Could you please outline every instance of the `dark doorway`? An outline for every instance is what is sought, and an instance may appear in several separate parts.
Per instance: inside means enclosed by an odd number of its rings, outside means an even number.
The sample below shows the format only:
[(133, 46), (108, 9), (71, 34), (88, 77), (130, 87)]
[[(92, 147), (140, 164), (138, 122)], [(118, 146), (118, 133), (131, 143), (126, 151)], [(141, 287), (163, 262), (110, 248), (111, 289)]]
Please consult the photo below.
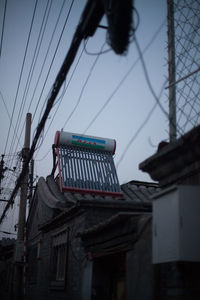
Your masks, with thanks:
[(118, 253), (120, 254), (115, 254), (102, 257), (94, 259), (93, 268), (92, 296), (92, 300), (125, 300), (125, 273), (126, 269), (125, 260), (125, 253)]

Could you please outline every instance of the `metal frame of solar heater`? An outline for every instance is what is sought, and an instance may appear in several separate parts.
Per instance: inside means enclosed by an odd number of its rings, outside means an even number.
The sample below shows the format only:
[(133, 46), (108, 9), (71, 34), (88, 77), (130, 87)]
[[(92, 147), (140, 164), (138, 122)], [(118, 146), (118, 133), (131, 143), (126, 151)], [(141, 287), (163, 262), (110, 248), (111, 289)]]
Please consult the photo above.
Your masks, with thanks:
[(121, 196), (123, 195), (121, 191), (119, 182), (114, 163), (113, 157), (113, 153), (109, 151), (102, 150), (90, 148), (82, 147), (75, 145), (58, 145), (58, 141), (56, 147), (57, 160), (60, 182), (60, 188), (62, 192), (70, 192), (85, 193), (106, 195), (117, 196)]

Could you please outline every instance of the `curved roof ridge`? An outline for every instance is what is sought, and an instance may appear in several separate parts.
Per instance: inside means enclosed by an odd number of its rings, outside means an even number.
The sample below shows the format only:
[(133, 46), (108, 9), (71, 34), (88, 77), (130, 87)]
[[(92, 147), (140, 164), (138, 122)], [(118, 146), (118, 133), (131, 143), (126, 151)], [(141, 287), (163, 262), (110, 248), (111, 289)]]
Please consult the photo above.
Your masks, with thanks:
[(38, 191), (40, 198), (48, 207), (53, 208), (61, 209), (65, 208), (64, 202), (63, 202), (58, 199), (53, 195), (51, 190), (50, 190), (48, 185), (44, 178), (45, 177), (40, 177), (38, 183)]

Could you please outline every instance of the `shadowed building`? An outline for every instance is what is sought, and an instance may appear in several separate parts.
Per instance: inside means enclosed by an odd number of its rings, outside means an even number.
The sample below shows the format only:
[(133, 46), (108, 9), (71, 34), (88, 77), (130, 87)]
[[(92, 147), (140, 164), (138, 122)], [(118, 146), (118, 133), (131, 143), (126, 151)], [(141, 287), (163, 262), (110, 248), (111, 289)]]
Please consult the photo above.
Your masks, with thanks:
[[(118, 181), (112, 157), (115, 149), (115, 140), (109, 140), (110, 145), (106, 145), (107, 139), (70, 134), (71, 139), (70, 143), (67, 135), (61, 133), (56, 134), (54, 152), (54, 165), (52, 174), (44, 178), (39, 179), (35, 193), (31, 203), (27, 224), (27, 268), (26, 295), (27, 299), (105, 299), (132, 299), (132, 295), (140, 295), (141, 300), (144, 295), (150, 294), (146, 299), (152, 299), (153, 289), (153, 271), (151, 263), (151, 202), (150, 198), (158, 188), (157, 184), (134, 181), (124, 184), (120, 187)], [(92, 147), (91, 142), (95, 147), (98, 143), (105, 148)], [(146, 290), (143, 289), (142, 282), (146, 284)], [(58, 165), (58, 174), (54, 176), (56, 169)]]

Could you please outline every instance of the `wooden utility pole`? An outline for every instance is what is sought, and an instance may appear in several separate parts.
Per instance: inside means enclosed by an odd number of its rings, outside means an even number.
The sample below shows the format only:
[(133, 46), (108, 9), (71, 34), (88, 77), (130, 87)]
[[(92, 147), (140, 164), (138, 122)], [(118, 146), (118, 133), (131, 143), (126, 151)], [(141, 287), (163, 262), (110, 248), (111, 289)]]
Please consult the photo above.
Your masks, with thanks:
[(2, 154), (1, 157), (2, 157), (0, 163), (0, 187), (1, 185), (1, 181), (3, 180), (4, 176), (4, 174), (7, 169), (8, 168), (4, 167), (4, 156), (6, 155)]
[(172, 142), (176, 140), (176, 130), (177, 132), (176, 125), (176, 87), (175, 83), (176, 79), (175, 56), (175, 43), (174, 22), (174, 1), (172, 0), (167, 0), (168, 16), (168, 67), (169, 87), (169, 136), (170, 142)]
[[(14, 295), (14, 299), (18, 300), (22, 300), (23, 298), (23, 281), (24, 259), (24, 234), (26, 218), (27, 193), (28, 191), (28, 168), (26, 172), (26, 173), (21, 183), (20, 203), (19, 207), (18, 228), (16, 245), (15, 254), (15, 263), (14, 286), (14, 290), (13, 288)], [(27, 112), (26, 119), (25, 138), (24, 143), (24, 147), (22, 150), (23, 166), (23, 168), (29, 155), (30, 145), (31, 119), (31, 114)]]
[(30, 166), (29, 181), (29, 192), (28, 197), (29, 201), (29, 205), (31, 204), (33, 193), (33, 184), (34, 168), (34, 161), (32, 158), (30, 162)]

